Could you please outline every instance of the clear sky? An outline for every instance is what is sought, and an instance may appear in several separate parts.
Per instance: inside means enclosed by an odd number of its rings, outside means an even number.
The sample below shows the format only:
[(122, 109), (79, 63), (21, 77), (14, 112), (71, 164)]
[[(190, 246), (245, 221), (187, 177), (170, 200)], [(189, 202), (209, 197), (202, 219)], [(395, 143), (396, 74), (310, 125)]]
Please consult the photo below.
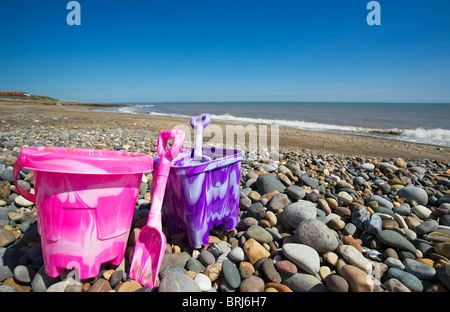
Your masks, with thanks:
[(81, 7), (81, 26), (70, 26), (66, 23), (68, 0), (0, 0), (0, 90), (17, 90), (69, 100), (103, 103), (115, 102), (204, 101), (291, 101), (450, 102), (450, 1), (417, 1), (379, 0), (381, 7), (381, 25), (369, 26), (366, 21), (368, 0), (157, 0), (138, 1), (132, 0), (79, 0)]

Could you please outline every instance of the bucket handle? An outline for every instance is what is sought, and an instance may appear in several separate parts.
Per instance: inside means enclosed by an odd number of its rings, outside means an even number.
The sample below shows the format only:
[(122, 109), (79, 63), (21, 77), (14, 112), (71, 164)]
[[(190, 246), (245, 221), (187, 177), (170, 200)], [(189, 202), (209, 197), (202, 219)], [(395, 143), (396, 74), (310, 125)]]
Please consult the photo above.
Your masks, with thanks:
[(20, 172), (23, 167), (25, 167), (27, 159), (26, 158), (25, 154), (21, 153), (17, 159), (14, 165), (13, 172), (13, 176), (16, 189), (20, 195), (29, 201), (35, 203), (36, 199), (35, 194), (33, 194), (23, 189), (17, 181)]
[[(203, 157), (202, 152), (203, 133), (203, 129), (210, 124), (210, 114), (206, 113), (191, 118), (190, 123), (195, 132), (194, 158), (195, 160), (199, 160), (201, 161)], [(208, 156), (208, 161), (211, 160)]]

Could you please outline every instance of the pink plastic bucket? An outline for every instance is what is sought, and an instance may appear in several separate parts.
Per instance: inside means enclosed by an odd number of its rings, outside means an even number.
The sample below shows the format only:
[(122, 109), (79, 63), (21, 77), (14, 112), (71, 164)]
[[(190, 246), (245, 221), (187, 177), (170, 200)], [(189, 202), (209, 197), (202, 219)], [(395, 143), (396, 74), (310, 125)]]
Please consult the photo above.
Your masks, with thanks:
[[(13, 171), (16, 188), (22, 196), (36, 204), (38, 221), (38, 230), (40, 234), (46, 274), (54, 278), (66, 269), (78, 268), (81, 280), (99, 275), (100, 264), (110, 261), (112, 265), (118, 265), (123, 260), (135, 205), (143, 173), (153, 171), (153, 158), (144, 154), (105, 150), (52, 147), (28, 147), (21, 150)], [(16, 182), (21, 167), (34, 170), (34, 184), (35, 194), (28, 193)]]

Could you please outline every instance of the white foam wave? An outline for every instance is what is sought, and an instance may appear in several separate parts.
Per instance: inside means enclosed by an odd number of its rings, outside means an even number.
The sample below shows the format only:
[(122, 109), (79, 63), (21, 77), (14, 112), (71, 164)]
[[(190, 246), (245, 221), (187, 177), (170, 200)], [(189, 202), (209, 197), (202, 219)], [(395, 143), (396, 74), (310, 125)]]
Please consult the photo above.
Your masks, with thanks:
[(416, 129), (409, 129), (405, 130), (400, 136), (411, 141), (424, 142), (432, 142), (435, 144), (450, 147), (450, 130), (442, 129), (441, 128), (431, 129), (418, 128)]
[(347, 133), (379, 137), (412, 142), (429, 144), (450, 147), (450, 130), (440, 129), (442, 128), (432, 129), (426, 129), (422, 128), (412, 129), (400, 129), (396, 128), (388, 129), (379, 129), (360, 127), (318, 123), (316, 122), (294, 121), (274, 119), (253, 118), (245, 117), (236, 117), (228, 113), (221, 115), (211, 115), (211, 120), (249, 123), (253, 123), (275, 125), (294, 128), (302, 130), (319, 131), (326, 132)]
[(172, 114), (164, 113), (152, 112), (147, 113), (150, 115), (157, 116), (163, 116), (179, 118), (191, 118), (192, 116), (185, 115), (181, 114)]
[[(380, 129), (361, 127), (319, 123), (294, 120), (269, 119), (263, 118), (237, 117), (228, 113), (223, 114), (211, 114), (211, 120), (217, 121), (246, 124), (250, 123), (255, 124), (275, 125), (283, 127), (288, 127), (303, 130), (340, 133), (380, 137), (404, 141), (437, 145), (440, 146), (450, 147), (450, 130), (438, 128), (434, 129), (426, 129), (422, 128), (412, 129), (400, 129), (396, 128), (388, 129)], [(159, 116), (164, 116), (180, 118), (191, 118), (192, 116), (181, 114), (169, 113), (149, 112), (148, 115)], [(127, 106), (119, 109), (120, 112), (136, 114), (142, 114), (142, 112), (138, 112)]]
[(316, 131), (342, 131), (359, 132), (363, 132), (364, 128), (359, 127), (347, 126), (342, 126), (330, 124), (326, 124), (313, 122), (298, 121), (296, 120), (292, 121), (288, 120), (272, 119), (257, 118), (243, 117), (236, 117), (227, 113), (222, 115), (211, 115), (211, 120), (236, 122), (247, 123), (252, 123), (282, 126), (296, 128), (296, 129)]
[(125, 107), (120, 107), (118, 110), (119, 112), (124, 113), (134, 114), (138, 114), (140, 113), (135, 110), (134, 110), (132, 106), (123, 106)]

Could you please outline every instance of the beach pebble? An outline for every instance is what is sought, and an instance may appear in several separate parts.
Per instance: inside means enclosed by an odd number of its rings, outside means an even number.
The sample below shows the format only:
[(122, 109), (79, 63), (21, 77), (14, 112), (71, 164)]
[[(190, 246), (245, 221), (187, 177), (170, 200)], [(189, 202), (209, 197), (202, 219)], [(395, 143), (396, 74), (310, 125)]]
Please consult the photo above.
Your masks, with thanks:
[(250, 207), (247, 208), (247, 213), (248, 217), (252, 217), (256, 219), (257, 220), (259, 220), (265, 217), (266, 215), (266, 211), (264, 208), (264, 206), (259, 202), (255, 202), (257, 203), (253, 203)]
[(420, 279), (433, 280), (436, 276), (436, 271), (433, 267), (420, 262), (413, 259), (405, 258), (403, 261), (406, 271), (414, 275), (418, 278)]
[(398, 167), (390, 163), (386, 162), (382, 162), (378, 164), (378, 168), (381, 170), (386, 169), (390, 169), (394, 171), (397, 171), (398, 169)]
[(419, 292), (423, 291), (423, 286), (421, 282), (417, 277), (412, 274), (397, 268), (392, 267), (387, 270), (387, 273), (388, 277), (397, 279), (398, 280), (410, 290), (413, 292)]
[(286, 188), (286, 186), (282, 184), (283, 183), (279, 181), (275, 175), (268, 173), (259, 176), (256, 182), (257, 187), (259, 194), (264, 194), (269, 193), (276, 190), (277, 191), (281, 193), (283, 193)]
[(293, 185), (286, 188), (285, 192), (290, 196), (296, 201), (301, 200), (305, 197), (307, 192), (306, 191), (305, 189), (301, 187), (296, 185)]
[(344, 278), (337, 274), (329, 274), (324, 280), (328, 290), (331, 292), (347, 292), (349, 291), (349, 287), (348, 283)]
[(353, 197), (351, 195), (344, 191), (342, 191), (337, 194), (338, 200), (342, 201), (344, 205), (344, 206), (348, 206), (352, 203), (353, 199)]
[(360, 168), (366, 170), (373, 170), (375, 169), (375, 165), (371, 163), (364, 163), (360, 165)]
[(22, 265), (19, 265), (14, 268), (14, 277), (18, 282), (25, 283), (30, 283), (31, 281), (30, 272), (28, 268), (26, 266)]
[(199, 292), (201, 291), (197, 283), (193, 279), (186, 275), (182, 273), (176, 272), (170, 272), (161, 279), (158, 290), (160, 292)]
[(336, 249), (338, 245), (338, 241), (337, 238), (331, 230), (322, 222), (316, 219), (308, 219), (310, 220), (305, 220), (299, 223), (296, 229), (295, 239), (298, 243), (307, 245), (313, 248), (318, 252), (332, 251)]
[(355, 266), (351, 265), (345, 265), (340, 268), (340, 275), (346, 280), (349, 285), (350, 290), (354, 292), (372, 292), (374, 288), (374, 284), (370, 276), (366, 272)]
[(192, 271), (198, 273), (204, 272), (205, 268), (205, 266), (196, 258), (191, 258), (187, 261), (186, 265), (186, 269), (190, 271)]
[(374, 202), (376, 202), (381, 206), (392, 209), (394, 206), (392, 202), (385, 198), (378, 195), (371, 195), (366, 198), (366, 202), (376, 201)]
[(450, 265), (441, 265), (436, 268), (436, 270), (437, 276), (439, 280), (446, 288), (450, 290)]
[(249, 198), (241, 191), (239, 195), (239, 208), (246, 210), (247, 209), (251, 206), (252, 202), (250, 198)]
[(212, 285), (211, 280), (204, 274), (200, 273), (195, 276), (194, 281), (196, 283), (200, 290), (201, 291), (206, 292), (204, 291), (209, 291)]
[(197, 259), (205, 266), (207, 266), (216, 262), (216, 258), (214, 256), (211, 252), (207, 250), (203, 250), (200, 254)]
[(203, 273), (213, 282), (217, 280), (221, 275), (222, 271), (222, 266), (219, 264), (215, 263), (215, 264), (208, 265), (205, 269)]
[(345, 228), (346, 224), (341, 218), (332, 218), (326, 223), (327, 227), (336, 231), (339, 231)]
[(372, 270), (372, 266), (370, 262), (354, 247), (350, 245), (340, 245), (337, 249), (337, 250), (349, 263), (362, 270), (366, 273), (369, 274)]
[(404, 270), (405, 268), (405, 267), (403, 263), (398, 259), (393, 257), (389, 257), (384, 260), (384, 263), (390, 267), (399, 268), (397, 269)]
[[(35, 292), (46, 292), (48, 288), (49, 287), (53, 284), (58, 282), (60, 280), (59, 276), (54, 278), (50, 277), (45, 271), (45, 267), (41, 266), (31, 282), (32, 291)], [(108, 284), (109, 287), (109, 283), (105, 280)]]
[(283, 276), (283, 283), (295, 292), (327, 292), (328, 290), (323, 283), (314, 276), (315, 275), (304, 273), (296, 273), (289, 276)]
[(398, 190), (397, 195), (401, 198), (411, 202), (412, 201), (418, 202), (417, 203), (417, 204), (422, 205), (426, 205), (428, 202), (428, 195), (424, 189), (417, 187), (411, 186), (407, 186)]
[(243, 261), (239, 263), (239, 267), (238, 269), (242, 280), (243, 280), (249, 277), (255, 272), (255, 268), (254, 267), (251, 263), (246, 261)]
[(416, 249), (413, 244), (409, 241), (403, 236), (397, 232), (393, 230), (382, 230), (376, 234), (377, 239), (382, 243), (386, 245), (410, 252), (414, 254), (416, 251)]
[(88, 289), (88, 292), (108, 292), (112, 290), (112, 289), (109, 283), (106, 279), (102, 278), (99, 278), (99, 279), (95, 281), (93, 285)]
[(10, 245), (14, 242), (16, 238), (13, 232), (5, 228), (0, 228), (0, 247), (5, 247)]
[(450, 259), (450, 242), (442, 242), (444, 243), (439, 243), (434, 246), (434, 248), (435, 252)]
[(279, 283), (281, 282), (281, 277), (274, 265), (274, 263), (272, 259), (265, 259), (261, 267), (263, 272), (266, 277), (270, 282)]
[(258, 225), (258, 220), (252, 217), (246, 217), (238, 222), (237, 227), (236, 227), (238, 231), (245, 231), (249, 228), (254, 225)]
[(178, 272), (184, 274), (185, 274), (187, 270), (184, 268), (179, 266), (171, 265), (172, 266), (167, 266), (163, 268), (163, 269), (159, 271), (159, 278), (162, 279), (168, 274), (172, 272)]
[(430, 217), (432, 211), (426, 207), (422, 205), (416, 205), (411, 208), (411, 212), (412, 212), (419, 217), (419, 218), (424, 220)]
[(84, 285), (80, 282), (74, 281), (76, 280), (71, 280), (70, 282), (64, 290), (64, 292), (82, 292), (83, 286)]
[(249, 260), (250, 263), (255, 264), (259, 259), (263, 258), (267, 258), (271, 257), (269, 251), (265, 248), (253, 238), (250, 238), (244, 243), (243, 248), (246, 255)]
[(277, 212), (281, 209), (282, 209), (287, 205), (291, 203), (291, 202), (286, 194), (276, 193), (270, 200), (267, 204), (267, 208), (269, 211)]
[(427, 234), (434, 231), (437, 231), (439, 226), (439, 223), (434, 220), (425, 220), (424, 222), (415, 227), (414, 228), (414, 232), (418, 235), (422, 235)]
[(119, 292), (135, 292), (143, 287), (142, 286), (142, 285), (136, 281), (132, 280), (127, 280), (126, 282), (120, 283), (114, 287), (114, 291)]
[(404, 228), (407, 229), (408, 227), (408, 226), (405, 221), (403, 217), (399, 214), (398, 213), (394, 213), (393, 217), (395, 221), (396, 221), (400, 228)]
[(370, 219), (370, 214), (368, 210), (365, 207), (361, 206), (355, 206), (352, 212), (351, 217), (352, 223), (361, 231), (365, 231), (365, 222)]
[(247, 278), (242, 281), (239, 287), (239, 291), (242, 292), (263, 292), (265, 288), (265, 284), (263, 279), (255, 275), (251, 275), (251, 276)]
[(237, 262), (246, 261), (247, 259), (246, 255), (244, 251), (241, 247), (240, 248), (239, 246), (233, 249), (232, 249), (228, 255), (229, 258)]
[(290, 204), (285, 207), (283, 211), (283, 215), (285, 219), (292, 227), (296, 228), (300, 222), (316, 218), (316, 207), (310, 202), (305, 200), (301, 200)]
[(67, 279), (53, 284), (48, 287), (47, 292), (65, 292), (65, 290), (70, 283), (71, 283), (71, 279)]
[[(165, 253), (162, 262), (160, 270), (164, 269), (167, 266), (176, 266), (184, 268), (187, 262), (191, 257), (189, 253), (182, 251), (184, 252), (176, 253)], [(213, 257), (215, 256), (210, 255)]]
[(299, 182), (304, 185), (309, 186), (311, 188), (317, 188), (318, 186), (318, 182), (310, 177), (307, 173), (303, 174), (299, 177)]
[(34, 205), (34, 203), (30, 201), (29, 201), (20, 195), (16, 197), (15, 196), (14, 202), (18, 205), (24, 207), (28, 207)]
[(123, 278), (123, 270), (115, 270), (111, 275), (109, 281), (112, 288), (113, 288), (121, 282)]
[(364, 222), (364, 226), (367, 232), (374, 234), (375, 234), (381, 231), (383, 226), (381, 217), (378, 215), (372, 215), (371, 217)]
[(241, 282), (241, 279), (239, 271), (235, 264), (233, 263), (229, 260), (224, 260), (222, 264), (222, 267), (223, 275), (229, 285), (233, 288), (238, 288)]
[(400, 215), (405, 215), (405, 216), (409, 215), (411, 211), (411, 207), (406, 203), (404, 203), (399, 206), (392, 209), (393, 211), (394, 212)]
[(283, 244), (282, 249), (284, 256), (298, 266), (301, 269), (309, 273), (314, 274), (319, 272), (320, 266), (320, 261), (319, 254), (311, 247), (307, 245), (302, 244), (290, 243), (286, 243), (288, 244)]
[(400, 282), (398, 279), (394, 278), (389, 278), (384, 284), (384, 285), (389, 292), (411, 292), (411, 290)]
[(14, 288), (10, 286), (6, 285), (0, 285), (0, 293), (13, 292), (15, 292)]
[(272, 242), (273, 238), (271, 234), (263, 228), (258, 225), (251, 225), (253, 226), (249, 227), (245, 233), (247, 237), (255, 239), (258, 242), (262, 244), (267, 243), (267, 244)]
[(297, 267), (295, 264), (288, 260), (280, 260), (282, 261), (277, 261), (274, 265), (277, 271), (282, 274), (288, 275), (292, 275), (298, 272)]

